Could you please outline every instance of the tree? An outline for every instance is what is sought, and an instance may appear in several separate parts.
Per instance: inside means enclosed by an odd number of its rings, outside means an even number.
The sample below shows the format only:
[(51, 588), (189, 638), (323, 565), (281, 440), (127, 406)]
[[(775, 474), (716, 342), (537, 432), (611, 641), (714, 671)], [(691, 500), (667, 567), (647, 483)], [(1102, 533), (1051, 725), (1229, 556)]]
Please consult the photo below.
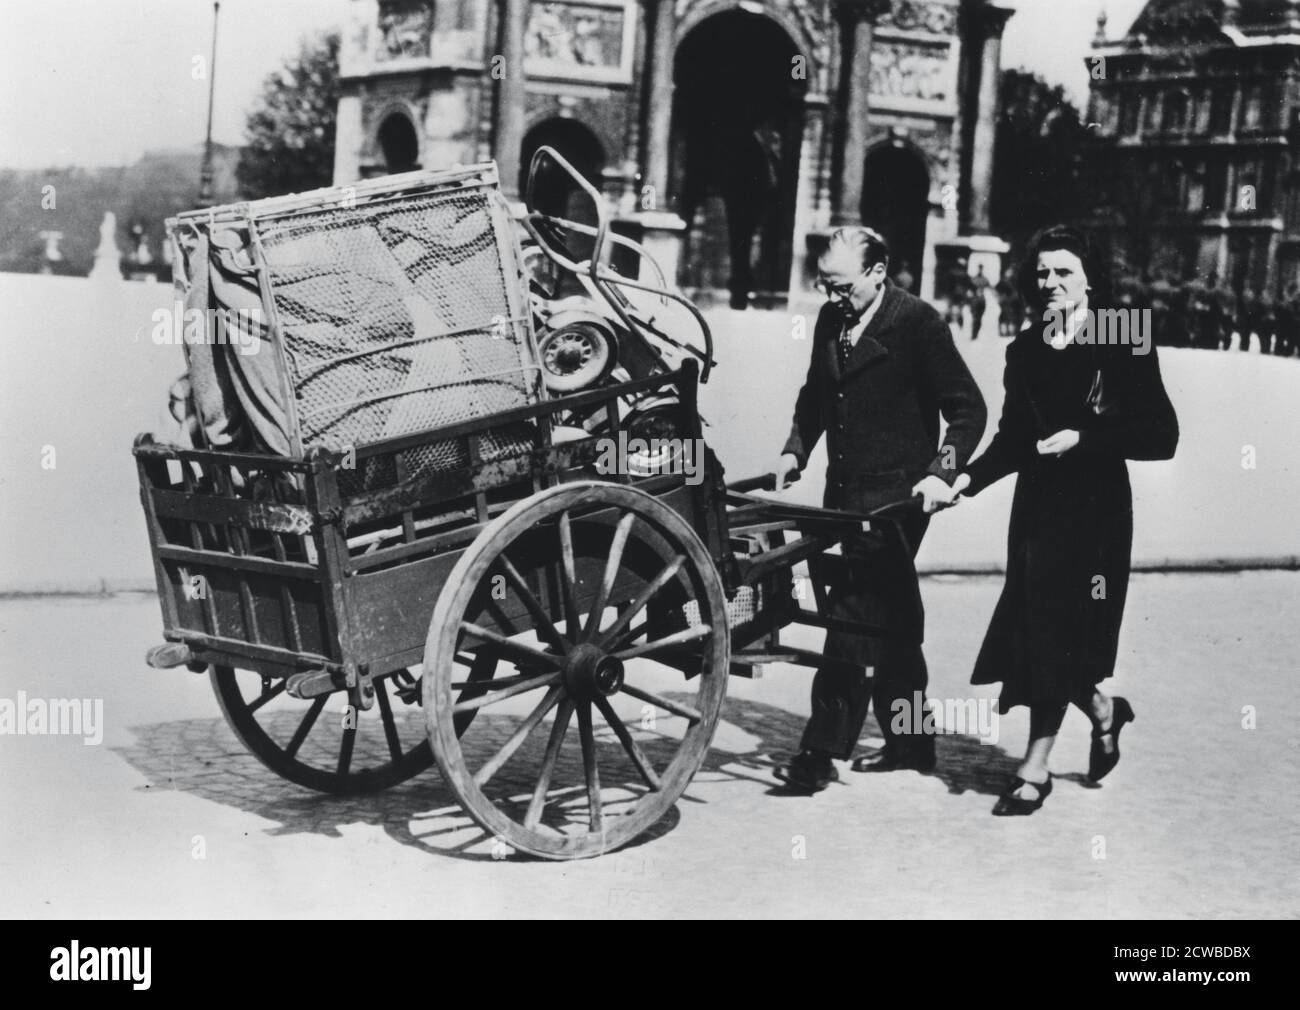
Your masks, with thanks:
[(1059, 223), (1075, 223), (1088, 212), (1090, 200), (1081, 169), (1083, 152), (1089, 136), (1078, 110), (1070, 103), (1061, 86), (1050, 87), (1043, 79), (1022, 70), (1006, 70), (1000, 80), (1000, 106), (1002, 110), (996, 137), (996, 161), (990, 211), (992, 229), (1020, 249), (1031, 234), (1042, 227)]
[(246, 144), (236, 174), (244, 197), (251, 199), (303, 191), (330, 185), (332, 177), (338, 86), (339, 34), (331, 33), (302, 41), (299, 53), (280, 70), (266, 77), (260, 99), (246, 119)]

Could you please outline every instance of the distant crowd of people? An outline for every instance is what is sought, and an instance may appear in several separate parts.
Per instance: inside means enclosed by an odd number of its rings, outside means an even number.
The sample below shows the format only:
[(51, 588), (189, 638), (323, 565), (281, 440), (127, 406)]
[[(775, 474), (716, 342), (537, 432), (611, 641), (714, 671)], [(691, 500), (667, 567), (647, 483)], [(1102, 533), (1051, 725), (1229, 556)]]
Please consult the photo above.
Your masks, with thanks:
[[(1129, 274), (1116, 281), (1113, 304), (1120, 308), (1150, 308), (1154, 341), (1161, 346), (1248, 351), (1256, 345), (1261, 353), (1285, 357), (1300, 355), (1300, 282), (1293, 282), (1280, 298), (1247, 286), (1238, 291), (1220, 284), (1217, 278), (1180, 280), (1159, 272), (1152, 280)], [(993, 285), (980, 266), (973, 276), (962, 270), (950, 284), (948, 322), (968, 332), (972, 340), (980, 334), (991, 296), (997, 303), (999, 335), (1013, 337), (1026, 324), (1023, 302), (1011, 272)]]
[(947, 321), (959, 331), (964, 329), (966, 319), (970, 324), (969, 333), (972, 340), (980, 336), (989, 302), (990, 291), (995, 297), (998, 307), (998, 331), (1000, 336), (1013, 337), (1025, 323), (1023, 301), (1017, 289), (1013, 270), (1009, 269), (1004, 277), (995, 285), (987, 276), (982, 265), (978, 265), (975, 274), (968, 274), (965, 264), (961, 263), (954, 270), (949, 280), (948, 310)]
[(1121, 277), (1116, 286), (1116, 302), (1121, 307), (1151, 308), (1154, 340), (1160, 345), (1229, 350), (1234, 346), (1243, 351), (1251, 349), (1253, 337), (1261, 353), (1287, 357), (1300, 353), (1300, 284), (1293, 282), (1282, 296), (1275, 298), (1265, 290), (1258, 292), (1248, 285), (1239, 291), (1221, 285), (1214, 274), (1204, 284), (1197, 278), (1179, 280), (1159, 273), (1150, 282), (1133, 275)]

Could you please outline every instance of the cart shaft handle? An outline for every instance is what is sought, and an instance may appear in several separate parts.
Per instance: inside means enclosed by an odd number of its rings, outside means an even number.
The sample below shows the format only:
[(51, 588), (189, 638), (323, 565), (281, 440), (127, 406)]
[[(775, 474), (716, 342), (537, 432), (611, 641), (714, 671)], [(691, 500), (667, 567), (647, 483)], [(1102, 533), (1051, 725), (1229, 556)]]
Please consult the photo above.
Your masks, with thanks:
[[(899, 500), (888, 502), (863, 514), (841, 510), (821, 510), (825, 511), (844, 511), (846, 518), (854, 518), (864, 515), (868, 518), (875, 519), (891, 518), (923, 505), (924, 499), (921, 495), (914, 495)], [(757, 490), (768, 491), (775, 491), (776, 473), (767, 473), (758, 476), (728, 483), (727, 490), (742, 494)], [(788, 476), (787, 484), (794, 483)]]

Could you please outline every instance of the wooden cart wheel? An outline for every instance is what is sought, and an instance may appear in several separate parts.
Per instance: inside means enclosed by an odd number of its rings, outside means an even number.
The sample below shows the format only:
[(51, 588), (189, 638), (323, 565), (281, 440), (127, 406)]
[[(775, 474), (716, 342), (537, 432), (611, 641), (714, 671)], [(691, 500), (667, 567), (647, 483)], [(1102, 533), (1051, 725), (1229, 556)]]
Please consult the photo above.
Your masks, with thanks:
[[(419, 670), (399, 670), (374, 680), (376, 706), (369, 712), (357, 712), (346, 718), (346, 696), (342, 691), (308, 701), (292, 699), (285, 691), (285, 681), (223, 666), (212, 666), (210, 677), (222, 711), (237, 736), (262, 763), (284, 778), (302, 786), (334, 794), (351, 795), (370, 793), (394, 786), (429, 768), (434, 761), (423, 721), (416, 711), (422, 700)], [(485, 656), (465, 672), (464, 683), (472, 684), (491, 679), (493, 665)], [(473, 716), (459, 716), (455, 730), (461, 733)], [(458, 697), (470, 698), (482, 688), (467, 687)]]
[[(658, 822), (680, 796), (705, 758), (725, 693), (730, 647), (723, 586), (703, 543), (682, 516), (643, 491), (611, 483), (581, 482), (551, 488), (519, 502), (487, 526), (454, 566), (435, 605), (425, 651), (424, 706), (435, 757), (448, 785), (469, 815), (484, 829), (517, 850), (557, 860), (593, 856), (628, 843)], [(513, 669), (475, 699), (461, 700), (456, 659), (470, 654)], [(458, 736), (455, 718), (471, 710), (480, 712), (474, 724)], [(658, 622), (653, 614), (677, 614), (677, 623)]]

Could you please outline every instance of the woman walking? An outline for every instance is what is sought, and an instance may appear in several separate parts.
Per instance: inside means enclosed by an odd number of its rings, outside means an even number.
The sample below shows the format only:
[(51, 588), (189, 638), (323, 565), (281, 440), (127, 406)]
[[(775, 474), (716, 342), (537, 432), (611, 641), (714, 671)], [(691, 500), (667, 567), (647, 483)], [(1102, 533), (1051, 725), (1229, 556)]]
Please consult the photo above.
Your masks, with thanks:
[(1119, 762), (1119, 732), (1135, 715), (1125, 698), (1108, 698), (1097, 686), (1113, 674), (1130, 570), (1132, 503), (1126, 460), (1171, 459), (1178, 440), (1178, 422), (1162, 383), (1154, 344), (1107, 343), (1117, 335), (1098, 331), (1099, 309), (1108, 308), (1102, 273), (1090, 256), (1085, 236), (1071, 227), (1054, 226), (1035, 234), (1020, 272), (1020, 287), (1033, 321), (1006, 347), (1005, 400), (998, 431), (986, 451), (956, 480), (953, 491), (972, 496), (1006, 475), (1018, 474), (1009, 526), (1006, 582), (974, 668), (973, 684), (1002, 682), (1000, 711), (1024, 704), (1030, 709), (1030, 741), (1017, 775), (992, 811), (999, 816), (1032, 814), (1053, 789), (1048, 759), (1070, 703), (1089, 717), (1093, 727), (1088, 778), (1098, 782)]

